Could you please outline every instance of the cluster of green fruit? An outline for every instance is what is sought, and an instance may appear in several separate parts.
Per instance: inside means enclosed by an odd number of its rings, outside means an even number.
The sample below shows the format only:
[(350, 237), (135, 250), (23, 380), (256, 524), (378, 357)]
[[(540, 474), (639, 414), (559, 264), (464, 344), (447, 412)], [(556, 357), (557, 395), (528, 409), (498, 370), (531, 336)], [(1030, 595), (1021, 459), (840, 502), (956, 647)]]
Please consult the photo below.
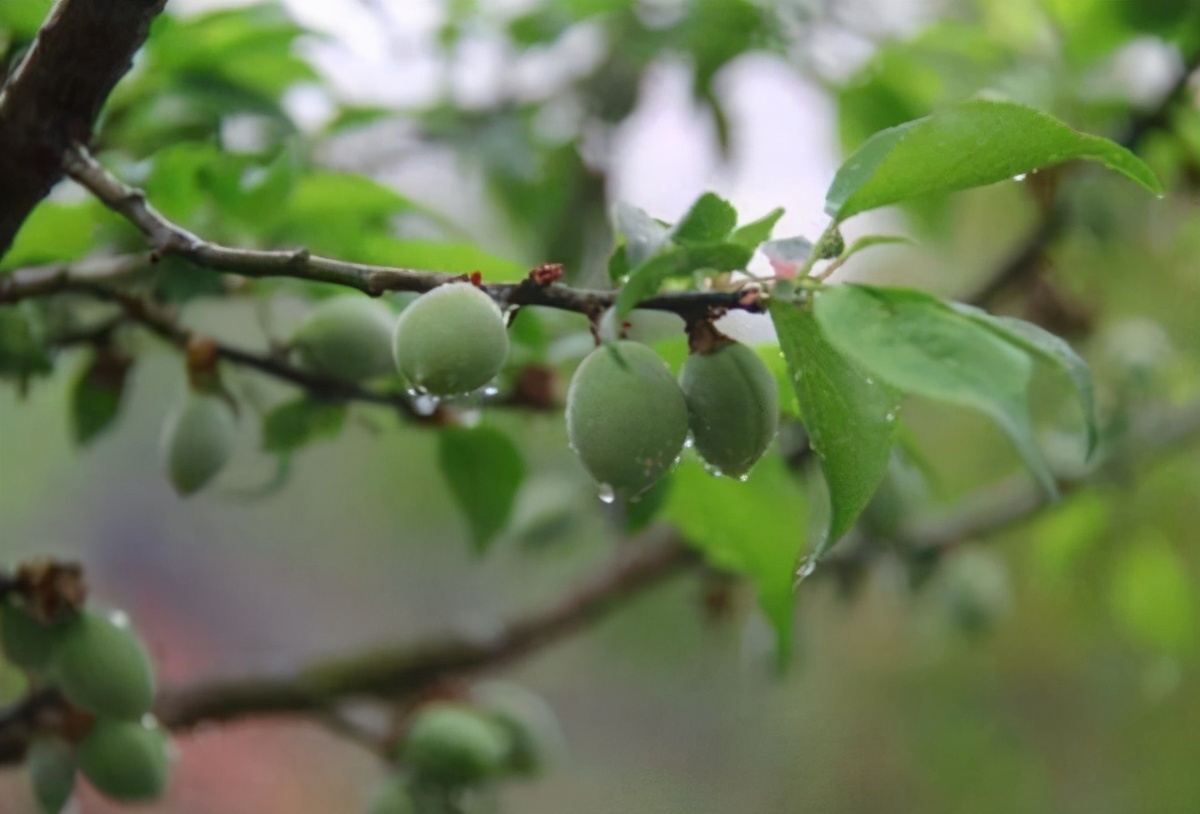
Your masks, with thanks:
[(423, 706), (416, 714), (394, 755), (407, 771), (390, 776), (378, 790), (369, 814), (408, 814), (443, 809), (445, 801), (490, 782), (506, 778), (534, 776), (560, 747), (562, 737), (553, 713), (539, 697), (518, 686), (493, 681), (475, 688), (470, 701), (438, 701)]
[[(690, 356), (678, 382), (651, 348), (629, 341), (610, 342), (592, 352), (577, 369), (567, 394), (567, 425), (571, 446), (603, 490), (633, 499), (651, 487), (678, 460), (690, 431), (698, 452), (715, 471), (735, 477), (745, 476), (770, 444), (778, 422), (777, 383), (767, 367), (750, 348), (721, 339), (708, 351)], [(364, 297), (344, 296), (327, 299), (312, 310), (293, 335), (291, 345), (302, 368), (328, 377), (358, 382), (398, 370), (416, 390), (437, 397), (455, 396), (482, 388), (502, 370), (510, 347), (503, 312), (485, 292), (467, 282), (442, 285), (420, 296), (395, 319), (386, 305)], [(232, 403), (220, 392), (193, 392), (167, 422), (162, 449), (171, 484), (183, 495), (198, 491), (222, 469), (234, 451), (236, 419)]]
[(120, 613), (109, 617), (86, 609), (60, 622), (44, 623), (11, 601), (0, 602), (0, 632), (5, 658), (38, 681), (54, 686), (70, 704), (92, 716), (85, 733), (75, 744), (58, 737), (38, 738), (31, 744), (26, 762), (36, 798), (46, 814), (58, 814), (72, 794), (77, 768), (101, 793), (119, 802), (141, 802), (158, 798), (165, 789), (169, 767), (167, 737), (150, 714), (155, 695), (155, 676), (147, 651)]

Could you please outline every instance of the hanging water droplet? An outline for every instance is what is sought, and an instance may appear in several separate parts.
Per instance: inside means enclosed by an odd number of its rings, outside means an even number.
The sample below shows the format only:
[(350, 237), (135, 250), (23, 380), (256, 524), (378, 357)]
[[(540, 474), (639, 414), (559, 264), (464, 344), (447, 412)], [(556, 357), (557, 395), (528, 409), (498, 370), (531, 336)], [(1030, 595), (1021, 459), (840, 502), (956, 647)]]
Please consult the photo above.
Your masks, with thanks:
[(793, 587), (798, 587), (800, 583), (812, 575), (816, 568), (817, 563), (815, 556), (809, 555), (801, 563), (796, 572)]
[(500, 391), (498, 387), (493, 385), (490, 385), (482, 389), (482, 395), (487, 398), (492, 398), (498, 395)]
[(440, 399), (419, 388), (412, 388), (408, 392), (412, 399), (412, 407), (414, 412), (420, 416), (430, 416), (436, 411), (440, 403)]
[(1019, 182), (1026, 180), (1027, 174), (1025, 173), (1020, 173), (1020, 174), (1013, 176), (1012, 180)]
[(597, 493), (600, 500), (606, 504), (611, 504), (615, 501), (616, 495), (612, 485), (605, 483), (600, 483), (597, 488)]

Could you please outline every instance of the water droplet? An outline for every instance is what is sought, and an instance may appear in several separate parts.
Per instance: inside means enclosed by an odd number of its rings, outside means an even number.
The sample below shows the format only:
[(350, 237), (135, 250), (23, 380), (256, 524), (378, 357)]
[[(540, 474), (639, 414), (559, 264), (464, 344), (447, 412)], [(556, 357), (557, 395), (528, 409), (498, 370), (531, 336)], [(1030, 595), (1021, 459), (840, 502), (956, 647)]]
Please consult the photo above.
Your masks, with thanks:
[(461, 410), (458, 414), (458, 421), (460, 425), (469, 428), (478, 426), (481, 423), (483, 414), (482, 410), (476, 409)]
[(685, 439), (684, 444), (684, 449), (690, 449), (694, 447), (694, 440), (693, 436), (689, 433)]
[(896, 418), (896, 413), (894, 410), (888, 412), (885, 416), (885, 421), (889, 422), (894, 422)]
[(126, 612), (119, 610), (115, 610), (108, 614), (108, 621), (112, 623), (115, 626), (121, 628), (128, 628), (130, 625), (130, 618)]
[(724, 477), (724, 472), (715, 466), (707, 463), (705, 463), (704, 467), (707, 472), (711, 475), (715, 477)]
[(494, 386), (487, 386), (482, 390), (482, 394), (484, 397), (491, 398), (497, 396), (500, 392), (498, 387)]
[(1026, 180), (1027, 175), (1026, 173), (1022, 173), (1017, 175), (1013, 176), (1012, 180), (1019, 182)]
[(611, 504), (615, 501), (616, 495), (612, 486), (606, 483), (600, 483), (597, 488), (597, 493), (600, 500), (606, 504)]
[(412, 399), (412, 407), (415, 413), (420, 416), (428, 416), (433, 414), (437, 409), (440, 403), (440, 399), (419, 388), (413, 388), (408, 391)]
[(793, 588), (797, 587), (815, 571), (817, 563), (815, 556), (809, 555), (801, 563), (796, 572), (793, 584)]
[(737, 481), (744, 483), (748, 482), (750, 478), (750, 473), (747, 472), (737, 477)]
[(866, 377), (865, 382), (869, 385), (873, 385), (875, 382), (873, 378), (871, 377)]

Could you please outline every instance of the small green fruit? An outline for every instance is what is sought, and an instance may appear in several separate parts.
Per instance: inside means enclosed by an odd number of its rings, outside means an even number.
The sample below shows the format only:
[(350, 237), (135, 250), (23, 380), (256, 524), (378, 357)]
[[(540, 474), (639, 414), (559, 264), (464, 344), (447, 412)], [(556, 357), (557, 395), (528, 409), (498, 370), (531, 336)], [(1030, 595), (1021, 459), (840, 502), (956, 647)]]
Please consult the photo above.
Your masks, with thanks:
[(72, 794), (75, 781), (75, 759), (70, 746), (64, 741), (57, 739), (39, 739), (32, 743), (27, 753), (27, 767), (35, 797), (39, 803), (44, 814), (58, 814)]
[(486, 384), (501, 370), (507, 356), (509, 344), (504, 319), (499, 308), (489, 296), (471, 284), (463, 282), (440, 286), (420, 296), (402, 312), (395, 330), (393, 348), (395, 361), (399, 371), (415, 385), (435, 395), (453, 395), (472, 391)]
[(230, 404), (221, 396), (192, 392), (166, 422), (161, 444), (165, 468), (171, 483), (179, 494), (185, 496), (200, 490), (221, 471), (233, 454), (236, 434), (236, 417)]
[(24, 611), (4, 601), (0, 606), (0, 639), (3, 643), (4, 652), (9, 661), (21, 668), (33, 671), (43, 671), (49, 662), (52, 648), (60, 626), (46, 626), (35, 620)]
[(94, 612), (84, 611), (76, 618), (64, 624), (52, 651), (50, 673), (65, 697), (75, 704), (99, 716), (135, 721), (149, 711), (155, 698), (155, 681), (152, 665), (146, 650), (131, 629)]
[(294, 333), (292, 340), (302, 366), (317, 373), (350, 381), (359, 381), (372, 378), (393, 370), (391, 342), (395, 320), (390, 310), (382, 302), (358, 296), (339, 296), (322, 301), (313, 308)]
[(508, 734), (509, 748), (504, 764), (505, 771), (518, 776), (530, 776), (538, 774), (563, 747), (564, 739), (555, 714), (540, 697), (520, 686), (504, 682), (497, 681), (482, 684), (472, 690), (472, 695), (479, 705)]
[(510, 747), (503, 728), (472, 707), (457, 703), (440, 702), (426, 706), (418, 713), (409, 730), (403, 745), (403, 758), (421, 782), (448, 787), (465, 786), (478, 783), (496, 774), (502, 767)]
[(80, 770), (96, 789), (114, 800), (121, 802), (141, 802), (153, 800), (161, 796), (166, 787), (169, 771), (169, 761), (166, 736), (155, 722), (118, 721), (99, 719), (79, 745), (77, 757)]
[(741, 344), (728, 344), (709, 353), (690, 355), (681, 371), (681, 385), (688, 407), (690, 426), (697, 451), (708, 464), (723, 474), (740, 478), (750, 471), (769, 446), (776, 432), (778, 421), (778, 384), (769, 369), (753, 350)]
[(385, 780), (375, 796), (369, 809), (369, 814), (415, 814), (416, 808), (406, 780), (398, 776), (393, 776)]
[(628, 341), (620, 341), (595, 349), (578, 367), (568, 389), (566, 413), (567, 429), (571, 446), (593, 477), (616, 492), (632, 498), (641, 494), (674, 465), (687, 437), (687, 408), (681, 391), (664, 362), (647, 346)]

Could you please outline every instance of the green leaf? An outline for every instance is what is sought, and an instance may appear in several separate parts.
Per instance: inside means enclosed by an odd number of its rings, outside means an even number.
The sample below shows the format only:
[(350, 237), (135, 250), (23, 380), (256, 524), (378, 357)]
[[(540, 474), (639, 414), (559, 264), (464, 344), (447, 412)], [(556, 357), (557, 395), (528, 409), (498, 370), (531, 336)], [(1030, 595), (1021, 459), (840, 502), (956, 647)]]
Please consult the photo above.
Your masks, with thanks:
[(360, 240), (355, 254), (361, 262), (388, 265), (458, 274), (468, 274), (480, 270), (484, 283), (517, 282), (528, 277), (528, 267), (491, 254), (472, 244), (426, 240), (404, 240), (380, 236)]
[(907, 237), (903, 236), (875, 235), (868, 235), (855, 240), (840, 256), (840, 261), (844, 262), (854, 255), (866, 249), (880, 246), (901, 244), (910, 246), (915, 245), (914, 241)]
[(675, 226), (670, 235), (673, 242), (680, 246), (705, 246), (724, 241), (736, 227), (737, 213), (734, 207), (726, 200), (713, 193), (709, 192), (702, 195)]
[(118, 416), (131, 363), (128, 358), (105, 348), (95, 355), (83, 369), (75, 381), (71, 392), (70, 401), (72, 434), (76, 444), (84, 447), (110, 427)]
[(794, 595), (793, 584), (796, 562), (806, 540), (807, 508), (802, 490), (788, 473), (779, 455), (768, 455), (759, 462), (746, 482), (710, 475), (697, 461), (687, 460), (675, 470), (664, 517), (677, 527), (689, 544), (698, 549), (717, 567), (747, 576), (755, 582), (761, 607), (776, 632), (779, 663), (785, 665), (790, 657)]
[(895, 438), (900, 397), (891, 387), (869, 377), (826, 341), (813, 314), (787, 302), (771, 301), (770, 311), (789, 370), (803, 422), (825, 477), (830, 495), (830, 521), (827, 533), (814, 548), (813, 559), (823, 556), (854, 524), (886, 476), (890, 454)]
[(959, 303), (955, 308), (972, 319), (992, 329), (1011, 342), (1058, 368), (1070, 379), (1083, 411), (1086, 425), (1088, 457), (1094, 452), (1098, 439), (1098, 424), (1096, 416), (1093, 381), (1089, 366), (1065, 340), (1032, 323), (1012, 317), (994, 316), (981, 309)]
[(305, 396), (275, 407), (263, 419), (263, 447), (265, 452), (288, 455), (315, 441), (336, 437), (344, 426), (345, 408), (341, 405), (311, 400)]
[(1012, 440), (1025, 464), (1049, 495), (1057, 496), (1056, 481), (1035, 441), (1028, 403), (1028, 393), (1033, 367), (1032, 359), (1022, 350), (975, 321), (928, 294), (909, 289), (840, 285), (816, 293), (814, 311), (825, 337), (838, 350), (862, 367), (868, 374), (906, 392), (979, 410), (994, 420)]
[(730, 241), (756, 250), (762, 244), (770, 239), (774, 226), (786, 211), (782, 208), (776, 208), (761, 218), (737, 228), (730, 237)]
[(491, 542), (508, 524), (515, 499), (525, 474), (525, 465), (519, 450), (507, 435), (487, 425), (472, 427), (446, 427), (439, 434), (439, 464), (456, 502), (465, 514), (469, 525), (474, 549), (477, 554), (483, 554)]
[(10, 269), (22, 266), (72, 260), (84, 256), (91, 248), (98, 212), (90, 202), (67, 204), (50, 201), (41, 201), (22, 224), (8, 252), (3, 256), (0, 268)]
[(826, 211), (838, 221), (868, 210), (927, 195), (955, 191), (994, 183), (1041, 168), (1077, 159), (1096, 160), (1159, 195), (1162, 187), (1148, 166), (1127, 149), (1107, 139), (1075, 131), (1053, 117), (1026, 106), (1004, 101), (977, 99), (946, 107), (930, 116), (876, 133), (841, 165), (826, 196)]
[(1169, 652), (1186, 653), (1196, 650), (1197, 610), (1193, 588), (1188, 578), (1188, 566), (1172, 549), (1166, 540), (1152, 536), (1126, 541), (1122, 557), (1117, 564), (1110, 590), (1110, 601), (1117, 619), (1130, 635), (1147, 645)]
[(640, 266), (658, 253), (660, 249), (667, 240), (669, 229), (642, 210), (619, 201), (614, 208), (614, 223), (615, 231), (624, 238), (624, 252), (627, 268), (632, 269)]
[(634, 270), (618, 295), (615, 305), (618, 318), (623, 318), (643, 300), (653, 296), (667, 279), (685, 275), (702, 270), (725, 272), (744, 269), (753, 255), (753, 249), (734, 243), (723, 242), (706, 246), (675, 248), (657, 256)]
[(30, 302), (7, 306), (0, 306), (0, 380), (9, 379), (16, 381), (22, 393), (31, 378), (48, 375), (54, 370), (50, 350), (45, 346), (44, 328), (41, 315)]

